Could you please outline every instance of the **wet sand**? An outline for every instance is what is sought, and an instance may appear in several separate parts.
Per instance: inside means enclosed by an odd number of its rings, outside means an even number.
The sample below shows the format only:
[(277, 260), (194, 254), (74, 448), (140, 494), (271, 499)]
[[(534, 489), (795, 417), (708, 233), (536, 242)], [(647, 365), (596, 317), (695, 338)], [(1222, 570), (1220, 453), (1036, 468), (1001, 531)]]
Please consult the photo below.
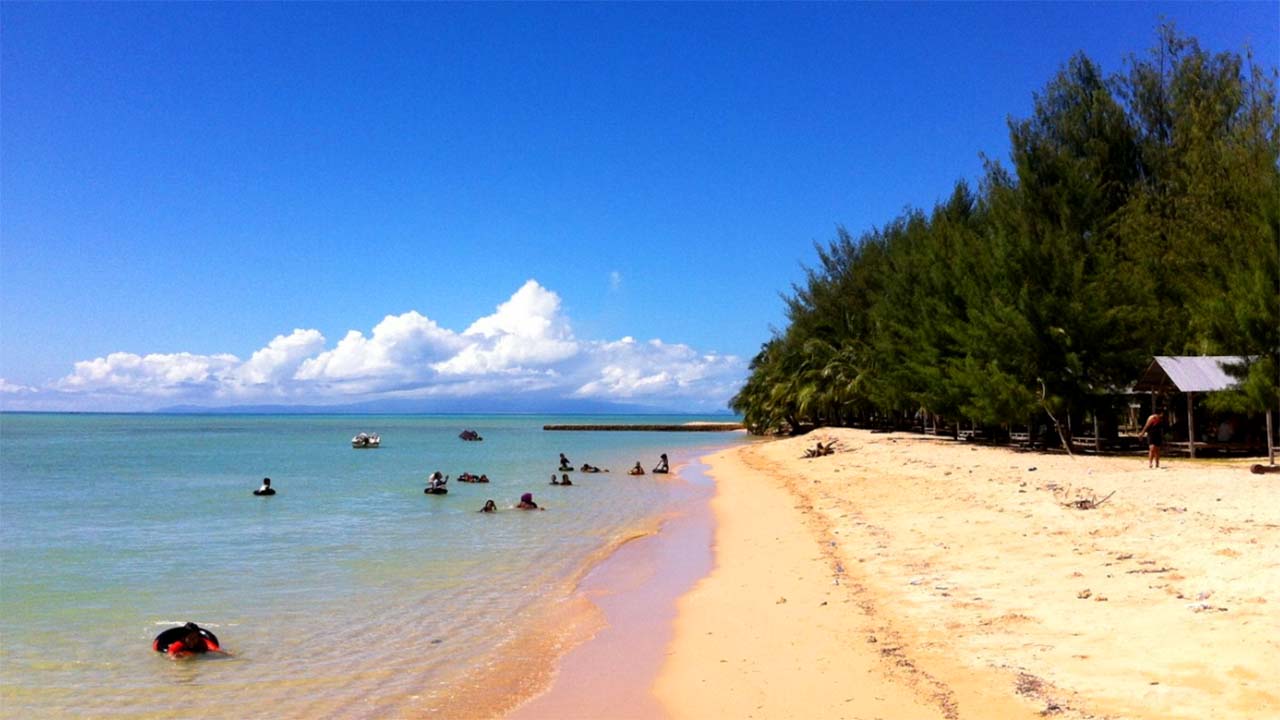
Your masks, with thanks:
[(666, 518), (657, 532), (634, 539), (618, 549), (585, 577), (578, 591), (598, 612), (603, 623), (596, 635), (570, 651), (557, 662), (557, 672), (548, 689), (507, 716), (513, 720), (639, 720), (663, 716), (663, 710), (650, 691), (649, 682), (656, 677), (673, 634), (676, 600), (711, 570), (713, 520), (708, 502), (713, 489), (700, 464), (675, 466), (671, 482), (689, 483), (689, 499), (683, 511)]
[[(1145, 458), (1049, 455), (978, 446), (908, 434), (881, 434), (839, 429), (725, 451), (708, 459), (717, 483), (714, 571), (678, 602), (674, 639), (653, 688), (664, 716), (676, 718), (1247, 718), (1280, 717), (1280, 692), (1274, 680), (1280, 650), (1280, 478), (1248, 473), (1249, 462), (1166, 460), (1164, 469), (1148, 470)], [(816, 441), (837, 441), (840, 452), (824, 458), (800, 459)], [(1099, 500), (1115, 492), (1095, 509), (1078, 509), (1077, 500)]]

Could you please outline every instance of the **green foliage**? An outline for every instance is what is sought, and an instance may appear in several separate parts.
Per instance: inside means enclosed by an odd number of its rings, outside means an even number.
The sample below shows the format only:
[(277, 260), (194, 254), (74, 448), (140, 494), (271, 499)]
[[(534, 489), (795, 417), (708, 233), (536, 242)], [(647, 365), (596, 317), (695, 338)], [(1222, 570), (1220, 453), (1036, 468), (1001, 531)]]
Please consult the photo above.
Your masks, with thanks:
[(930, 214), (914, 210), (855, 238), (841, 227), (832, 243), (818, 247), (819, 262), (786, 299), (789, 325), (761, 348), (745, 385), (731, 403), (753, 431), (800, 430), (808, 425), (900, 421), (922, 410), (951, 419), (993, 424), (1024, 424), (1045, 411), (1060, 420), (1103, 407), (1107, 393), (1130, 384), (1150, 355), (1199, 353), (1244, 355), (1241, 389), (1214, 401), (1225, 407), (1257, 410), (1280, 403), (1280, 140), (1275, 77), (1235, 54), (1211, 54), (1165, 25), (1148, 57), (1130, 59), (1124, 72), (1108, 78), (1087, 56), (1073, 56), (1036, 97), (1031, 117), (1010, 122), (1010, 167), (989, 161), (977, 192), (962, 182)]

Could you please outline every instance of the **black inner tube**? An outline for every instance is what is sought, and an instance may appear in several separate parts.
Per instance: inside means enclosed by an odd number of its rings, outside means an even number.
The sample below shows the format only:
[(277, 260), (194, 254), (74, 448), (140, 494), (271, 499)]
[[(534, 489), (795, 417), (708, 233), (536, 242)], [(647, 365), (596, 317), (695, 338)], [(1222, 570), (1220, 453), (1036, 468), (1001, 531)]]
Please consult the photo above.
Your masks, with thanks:
[[(186, 638), (190, 631), (186, 626), (178, 626), (162, 631), (154, 640), (153, 647), (156, 652), (166, 653), (172, 644)], [(201, 628), (198, 631), (200, 635), (215, 646), (221, 647), (216, 635), (207, 629)], [(208, 648), (187, 648), (193, 652), (205, 652)]]

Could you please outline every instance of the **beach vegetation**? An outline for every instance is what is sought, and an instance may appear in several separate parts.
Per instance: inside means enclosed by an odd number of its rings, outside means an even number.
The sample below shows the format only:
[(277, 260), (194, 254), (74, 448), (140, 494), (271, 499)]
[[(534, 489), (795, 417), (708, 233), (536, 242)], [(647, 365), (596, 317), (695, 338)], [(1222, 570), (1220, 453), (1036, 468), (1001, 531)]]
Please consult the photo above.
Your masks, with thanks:
[(1052, 427), (1063, 441), (1090, 416), (1114, 406), (1116, 389), (1128, 388), (1152, 355), (1215, 354), (1243, 356), (1239, 389), (1212, 399), (1218, 406), (1254, 411), (1280, 404), (1280, 139), (1275, 70), (1261, 67), (1248, 54), (1212, 53), (1168, 24), (1157, 29), (1155, 46), (1110, 75), (1084, 54), (1071, 57), (1035, 97), (1030, 117), (1009, 120), (1010, 156), (1005, 162), (988, 158), (976, 188), (961, 180), (930, 212), (913, 209), (856, 236), (844, 228), (817, 249), (818, 261), (785, 297), (787, 326), (774, 332), (750, 365), (750, 376), (730, 404), (753, 432), (799, 432), (816, 425), (904, 425), (928, 417), (955, 425)]

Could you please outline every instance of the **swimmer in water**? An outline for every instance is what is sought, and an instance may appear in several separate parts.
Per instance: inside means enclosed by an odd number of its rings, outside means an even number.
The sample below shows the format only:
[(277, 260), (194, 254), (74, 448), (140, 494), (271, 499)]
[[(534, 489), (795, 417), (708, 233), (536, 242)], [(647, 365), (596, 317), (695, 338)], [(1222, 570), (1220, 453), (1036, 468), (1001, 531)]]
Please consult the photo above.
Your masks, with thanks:
[(562, 474), (562, 479), (561, 477), (560, 485), (565, 486), (569, 486), (573, 485), (573, 484), (569, 477), (566, 472), (566, 474)]
[(488, 499), (482, 509), (478, 512), (485, 513), (492, 513), (497, 511), (497, 507), (495, 501), (491, 499)]
[(271, 482), (270, 478), (264, 478), (262, 486), (252, 493), (256, 496), (271, 496), (277, 493), (271, 486)]
[(553, 485), (559, 485), (561, 484), (554, 473), (551, 476), (550, 484)]
[(153, 641), (153, 650), (167, 654), (171, 657), (181, 657), (192, 654), (201, 654), (209, 652), (224, 654), (230, 654), (221, 649), (217, 638), (213, 633), (200, 627), (193, 622), (188, 622), (184, 626), (171, 628), (160, 633)]
[(638, 460), (634, 467), (629, 470), (628, 473), (630, 475), (643, 475), (646, 473)]
[(517, 509), (528, 510), (541, 509), (533, 500), (532, 493), (525, 493), (521, 496), (520, 503), (515, 506)]
[(669, 473), (668, 459), (667, 455), (664, 453), (660, 455), (660, 462), (655, 467), (652, 472), (656, 474), (665, 474)]

